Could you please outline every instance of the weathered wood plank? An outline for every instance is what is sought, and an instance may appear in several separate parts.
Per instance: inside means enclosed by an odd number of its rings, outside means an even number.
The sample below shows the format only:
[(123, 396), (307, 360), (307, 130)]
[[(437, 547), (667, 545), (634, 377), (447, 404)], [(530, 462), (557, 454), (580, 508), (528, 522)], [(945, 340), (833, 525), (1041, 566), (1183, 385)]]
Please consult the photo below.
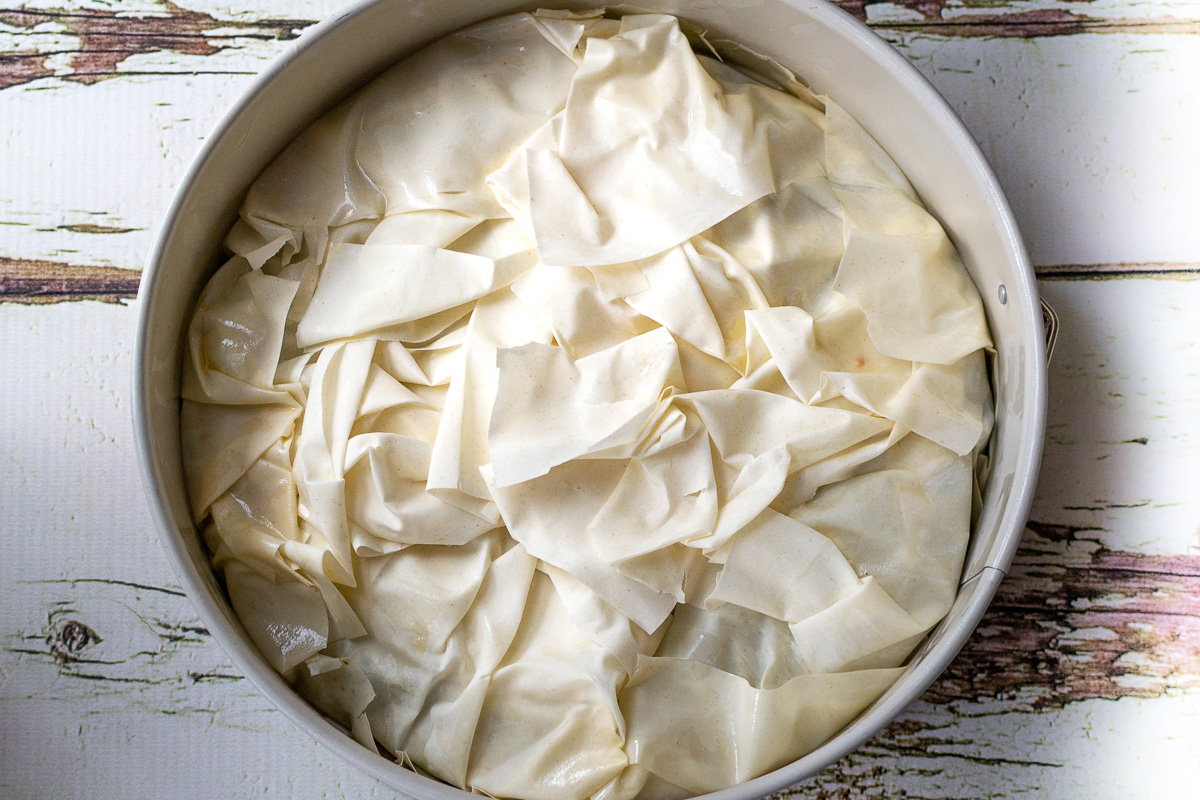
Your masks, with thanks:
[(138, 0), (103, 2), (61, 0), (0, 10), (0, 87), (0, 114), (9, 137), (0, 159), (0, 258), (137, 269), (150, 249), (151, 234), (189, 160), (221, 114), (237, 99), (245, 84), (288, 46), (289, 39), (342, 4), (337, 0), (313, 0), (270, 7), (261, 3), (188, 1), (188, 8)]
[(1087, 698), (1156, 697), (1175, 691), (1200, 689), (1200, 555), (1165, 556), (1107, 550), (1089, 531), (1031, 520), (1012, 568), (976, 633), (952, 665), (924, 696), (928, 702), (945, 704), (960, 701), (1013, 700), (1029, 711), (1054, 708)]
[[(164, 0), (154, 5), (123, 3), (116, 7), (42, 7), (34, 5), (0, 10), (0, 24), (20, 35), (11, 38), (20, 46), (0, 49), (0, 90), (49, 77), (90, 84), (131, 71), (147, 74), (145, 69), (132, 69), (127, 62), (134, 56), (162, 51), (188, 56), (211, 56), (246, 39), (291, 39), (320, 18), (231, 15), (228, 9), (199, 10)], [(949, 0), (839, 0), (838, 6), (877, 29), (928, 33), (946, 37), (1032, 38), (1090, 33), (1194, 33), (1200, 30), (1200, 21), (1194, 9), (1150, 16), (1120, 16), (1122, 8), (1081, 0), (1073, 2), (996, 2), (989, 0), (962, 3)]]
[[(280, 18), (262, 18), (251, 21), (219, 19), (208, 13), (181, 7), (167, 0), (163, 0), (159, 13), (125, 12), (115, 9), (76, 9), (27, 7), (16, 9), (0, 9), (0, 24), (23, 33), (20, 39), (30, 41), (35, 47), (0, 53), (0, 90), (56, 75), (68, 81), (90, 84), (117, 76), (127, 60), (136, 55), (165, 51), (188, 56), (210, 56), (234, 44), (239, 39), (291, 39), (316, 21)], [(76, 40), (64, 47), (61, 43), (64, 36)]]
[[(1182, 132), (1199, 129), (1200, 89), (1200, 36), (1160, 35), (967, 40), (885, 30), (889, 39), (933, 82), (968, 125), (994, 168), (1011, 203), (1036, 264), (1200, 263), (1200, 228), (1192, 224), (1190, 182), (1182, 177), (1200, 173), (1200, 152)], [(53, 78), (0, 91), (0, 118), (11, 120), (9, 141), (0, 156), (0, 254), (15, 259), (137, 268), (150, 250), (151, 235), (191, 155), (250, 79), (286, 42), (253, 40), (254, 47), (230, 48), (203, 58), (166, 52), (139, 55), (124, 64), (179, 74), (127, 74), (89, 85)], [(231, 73), (197, 75), (204, 64)], [(68, 145), (51, 148), (48, 144), (69, 133)], [(100, 227), (124, 232), (89, 233)]]
[(136, 296), (140, 279), (140, 271), (112, 267), (66, 264), (55, 262), (13, 259), (0, 257), (0, 302), (39, 304), (78, 300), (99, 300), (107, 302), (116, 302)]
[(1167, 34), (1050, 37), (1037, 39), (955, 39), (895, 30), (882, 32), (936, 87), (970, 130), (1000, 180), (1035, 264), (1200, 263), (1200, 228), (1194, 224), (1193, 176), (1200, 175), (1200, 151), (1185, 132), (1200, 130), (1200, 86), (1193, 77), (1200, 73), (1200, 36)]
[(1200, 711), (1200, 695), (1193, 693), (1158, 699), (1085, 700), (1053, 712), (1008, 712), (991, 704), (959, 704), (949, 709), (919, 700), (874, 739), (817, 776), (775, 796), (792, 800), (880, 798), (903, 800), (979, 800), (1025, 796), (1066, 800), (1183, 798), (1191, 796), (1200, 774), (1200, 748), (1197, 744), (1195, 717)]
[(1174, 8), (1161, 5), (1151, 14), (1138, 14), (1138, 4), (1115, 4), (1084, 0), (1025, 2), (1018, 0), (876, 0), (837, 0), (838, 6), (879, 31), (891, 30), (924, 33), (945, 37), (970, 38), (1034, 38), (1066, 36), (1088, 33), (1177, 33), (1188, 34), (1200, 32), (1200, 17), (1195, 9), (1182, 4)]
[[(132, 701), (158, 712), (186, 713), (191, 704), (191, 687), (205, 682), (237, 682), (243, 679), (212, 644), (207, 630), (197, 621), (184, 593), (174, 588), (111, 579), (82, 577), (66, 579), (44, 579), (18, 582), (25, 592), (40, 597), (40, 615), (13, 626), (5, 637), (6, 660), (0, 667), (8, 675), (2, 699), (77, 700), (85, 692), (91, 706)], [(260, 711), (266, 702), (253, 702), (253, 689), (245, 688), (237, 695)]]
[[(15, 798), (157, 797), (188, 798), (214, 797), (241, 798), (275, 792), (288, 797), (315, 797), (321, 792), (358, 797), (379, 796), (380, 784), (329, 754), (291, 725), (235, 670), (196, 619), (189, 601), (174, 587), (84, 578), (22, 581), (4, 587), (4, 593), (22, 598), (5, 609), (4, 650), (0, 659), (0, 796)], [(153, 581), (169, 579), (170, 569), (144, 552), (138, 558)]]
[(1200, 307), (1200, 281), (1151, 278), (1111, 280), (1041, 280), (1042, 295), (1056, 309), (1062, 324), (1050, 370), (1047, 435), (1038, 488), (1032, 512), (1033, 520), (1088, 532), (1088, 536), (1112, 551), (1136, 551), (1148, 555), (1179, 556), (1197, 553), (1200, 504), (1200, 372), (1196, 369), (1197, 311)]

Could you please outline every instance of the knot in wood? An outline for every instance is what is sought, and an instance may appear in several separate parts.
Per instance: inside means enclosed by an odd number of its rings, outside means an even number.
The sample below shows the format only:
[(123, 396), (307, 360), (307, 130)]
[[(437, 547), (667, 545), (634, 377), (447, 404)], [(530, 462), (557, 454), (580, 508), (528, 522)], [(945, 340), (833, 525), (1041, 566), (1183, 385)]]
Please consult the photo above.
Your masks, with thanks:
[(55, 650), (65, 654), (77, 653), (90, 645), (103, 641), (101, 637), (89, 626), (76, 620), (68, 620), (59, 630), (52, 644)]

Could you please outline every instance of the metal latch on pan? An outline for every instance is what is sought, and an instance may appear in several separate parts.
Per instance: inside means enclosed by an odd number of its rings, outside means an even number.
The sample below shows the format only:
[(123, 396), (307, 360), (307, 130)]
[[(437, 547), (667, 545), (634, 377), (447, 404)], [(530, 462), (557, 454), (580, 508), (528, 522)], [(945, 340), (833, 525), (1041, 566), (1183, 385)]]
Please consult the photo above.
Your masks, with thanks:
[(1059, 317), (1052, 307), (1043, 299), (1040, 300), (1042, 313), (1046, 348), (1046, 359), (1048, 364), (1052, 357), (1059, 331), (1060, 326)]

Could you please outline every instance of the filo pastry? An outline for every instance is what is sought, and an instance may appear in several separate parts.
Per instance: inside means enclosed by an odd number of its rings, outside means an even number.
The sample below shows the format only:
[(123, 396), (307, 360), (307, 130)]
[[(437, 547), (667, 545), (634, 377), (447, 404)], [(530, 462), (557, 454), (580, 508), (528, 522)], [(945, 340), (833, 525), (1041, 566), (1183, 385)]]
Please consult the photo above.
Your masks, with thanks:
[(453, 785), (490, 796), (553, 800), (686, 797), (752, 779), (818, 747), (889, 688), (915, 646), (953, 603), (970, 529), (977, 468), (993, 422), (986, 368), (989, 335), (978, 294), (947, 236), (892, 160), (834, 100), (815, 96), (777, 65), (733, 67), (668, 15), (541, 12), (488, 21), (446, 37), (395, 66), (302, 133), (252, 185), (225, 243), (231, 255), (202, 292), (189, 327), (181, 395), (184, 464), (191, 506), (237, 614), (268, 662), (360, 742)]

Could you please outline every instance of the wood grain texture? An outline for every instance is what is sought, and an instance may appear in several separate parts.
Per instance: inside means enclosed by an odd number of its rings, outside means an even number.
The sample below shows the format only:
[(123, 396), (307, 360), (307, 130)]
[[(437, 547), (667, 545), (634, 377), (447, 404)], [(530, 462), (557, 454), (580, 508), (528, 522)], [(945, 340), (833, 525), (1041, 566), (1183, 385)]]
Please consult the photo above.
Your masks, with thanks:
[[(9, 636), (5, 646), (10, 658), (16, 657), (29, 684), (57, 687), (59, 696), (70, 696), (77, 690), (72, 684), (86, 681), (92, 697), (108, 701), (135, 696), (137, 701), (166, 714), (187, 712), (190, 686), (206, 682), (243, 680), (212, 647), (208, 632), (197, 622), (185, 595), (179, 589), (110, 579), (81, 577), (24, 582), (27, 591), (43, 596), (43, 618)], [(36, 674), (38, 670), (50, 671), (44, 677)]]
[(878, 30), (900, 30), (949, 37), (972, 38), (1037, 38), (1075, 35), (1085, 33), (1200, 33), (1200, 22), (1195, 9), (1182, 4), (1176, 9), (1164, 3), (1150, 13), (1136, 16), (1121, 13), (1140, 9), (1119, 7), (1093, 0), (1039, 0), (1031, 2), (984, 0), (837, 0), (839, 7)]
[(1041, 293), (1059, 314), (1062, 326), (1049, 376), (1049, 397), (1046, 440), (1032, 519), (1081, 531), (1111, 551), (1128, 551), (1157, 556), (1200, 555), (1200, 372), (1197, 368), (1196, 349), (1200, 332), (1200, 281), (1174, 280), (1152, 277), (1103, 280), (1040, 280)]
[[(117, 76), (128, 59), (136, 55), (165, 51), (189, 56), (209, 56), (219, 52), (238, 39), (291, 39), (316, 21), (269, 18), (246, 21), (216, 18), (211, 14), (182, 7), (168, 0), (162, 0), (159, 13), (138, 12), (124, 13), (116, 9), (77, 9), (26, 7), (15, 9), (0, 9), (0, 23), (22, 33), (32, 46), (0, 54), (0, 90), (56, 75), (73, 82), (91, 84)], [(58, 42), (64, 37), (71, 41), (64, 46)]]
[(953, 664), (925, 695), (928, 702), (951, 703), (961, 700), (1015, 700), (1030, 711), (1062, 707), (1068, 703), (1089, 698), (1156, 697), (1170, 692), (1200, 689), (1200, 555), (1161, 556), (1108, 550), (1087, 529), (1030, 521), (1014, 563), (976, 633)]
[(140, 279), (140, 271), (101, 266), (76, 265), (45, 261), (15, 259), (0, 257), (0, 302), (36, 304), (83, 300), (97, 300), (107, 302), (118, 302), (136, 296)]
[[(961, 38), (877, 27), (943, 94), (977, 140), (1004, 187), (1036, 264), (1055, 265), (1200, 263), (1200, 229), (1193, 221), (1194, 196), (1186, 176), (1200, 173), (1200, 151), (1186, 132), (1200, 130), (1200, 36), (1159, 33), (1038, 37)], [(337, 0), (311, 0), (307, 5), (241, 0), (237, 8), (206, 0), (183, 0), (224, 27), (207, 31), (217, 51), (203, 57), (162, 49), (126, 57), (108, 79), (86, 84), (68, 79), (79, 40), (55, 22), (0, 34), (0, 52), (38, 47), (54, 51), (55, 76), (0, 89), (0, 118), (10, 122), (10, 138), (0, 157), (0, 258), (137, 269), (150, 251), (153, 230), (198, 146), (256, 73), (290, 46), (290, 39), (242, 37), (262, 20), (313, 20), (337, 7)], [(1151, 16), (1163, 7), (1180, 14), (1200, 9), (1195, 2), (1166, 5), (1127, 0), (1057, 3), (1099, 15)], [(140, 19), (163, 18), (162, 6), (146, 0), (70, 5), (71, 0), (30, 5), (63, 7), (72, 13), (99, 12)], [(870, 12), (882, 22), (912, 9), (876, 3)], [(991, 7), (1004, 9), (1027, 8), (1051, 0), (1011, 0)], [(976, 13), (982, 6), (944, 6), (943, 14)]]

